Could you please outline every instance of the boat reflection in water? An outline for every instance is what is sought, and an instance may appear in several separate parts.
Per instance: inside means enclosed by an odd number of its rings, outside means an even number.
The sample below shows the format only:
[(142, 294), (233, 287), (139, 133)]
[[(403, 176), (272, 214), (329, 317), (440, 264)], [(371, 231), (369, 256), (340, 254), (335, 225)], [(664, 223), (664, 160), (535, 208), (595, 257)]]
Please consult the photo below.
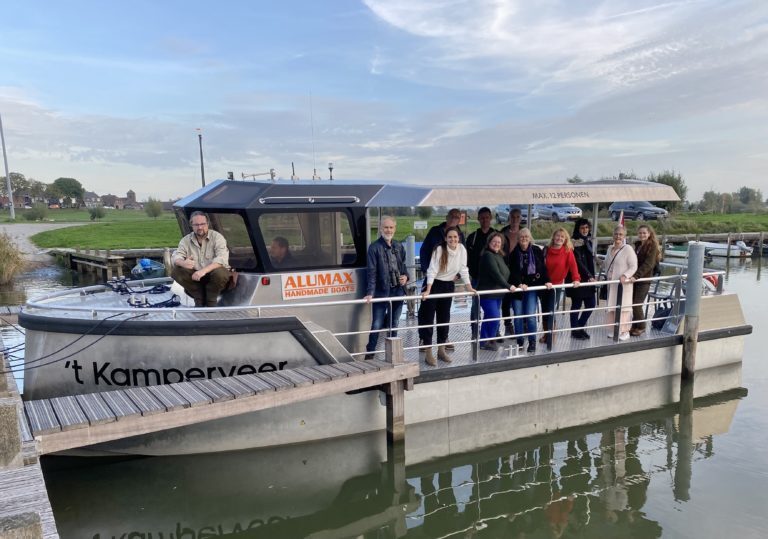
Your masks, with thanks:
[[(387, 449), (382, 433), (291, 446), (225, 453), (167, 457), (145, 457), (126, 460), (54, 457), (44, 461), (45, 474), (59, 532), (63, 538), (148, 538), (200, 539), (206, 537), (439, 537), (443, 536), (526, 537), (611, 537), (628, 534), (634, 537), (660, 537), (663, 529), (644, 512), (648, 489), (653, 481), (671, 482), (675, 500), (686, 502), (695, 463), (713, 456), (717, 435), (728, 431), (739, 401), (747, 392), (741, 386), (740, 363), (697, 372), (695, 386), (680, 389), (678, 376), (611, 389), (604, 399), (595, 394), (543, 401), (535, 408), (515, 407), (409, 426), (405, 446)], [(572, 414), (575, 407), (584, 420), (603, 418), (586, 426), (569, 425), (547, 434), (536, 433), (536, 417), (554, 413)]]

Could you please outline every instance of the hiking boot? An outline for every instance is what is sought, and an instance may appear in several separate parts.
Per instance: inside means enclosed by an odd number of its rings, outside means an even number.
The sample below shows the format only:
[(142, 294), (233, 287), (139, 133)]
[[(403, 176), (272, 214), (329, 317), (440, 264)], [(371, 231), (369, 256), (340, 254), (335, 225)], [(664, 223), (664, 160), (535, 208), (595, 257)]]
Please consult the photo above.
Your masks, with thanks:
[(437, 366), (437, 362), (433, 354), (433, 351), (431, 347), (426, 349), (425, 356), (425, 363), (430, 366)]
[(452, 359), (448, 355), (446, 351), (447, 346), (438, 346), (438, 349), (437, 358), (441, 361), (448, 363), (452, 362)]

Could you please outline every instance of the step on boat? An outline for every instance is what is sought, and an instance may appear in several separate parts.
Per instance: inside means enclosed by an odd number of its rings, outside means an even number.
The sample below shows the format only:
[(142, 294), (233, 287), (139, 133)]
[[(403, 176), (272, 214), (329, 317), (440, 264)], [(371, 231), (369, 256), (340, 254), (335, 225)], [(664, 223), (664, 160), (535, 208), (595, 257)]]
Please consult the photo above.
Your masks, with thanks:
[[(218, 180), (173, 205), (183, 235), (190, 231), (189, 216), (195, 211), (207, 212), (212, 228), (227, 237), (231, 265), (239, 274), (236, 287), (222, 294), (216, 307), (197, 308), (178, 305), (170, 280), (118, 281), (30, 299), (18, 318), (26, 331), (24, 399), (31, 400), (134, 387), (284, 370), (303, 366), (363, 360), (370, 326), (370, 304), (365, 303), (366, 251), (382, 207), (479, 207), (505, 201), (532, 205), (544, 201), (592, 204), (596, 216), (599, 204), (622, 200), (677, 200), (670, 186), (639, 181), (591, 182), (575, 185), (507, 185), (424, 187), (372, 181), (271, 183)], [(529, 356), (512, 351), (486, 352), (470, 339), (468, 320), (458, 317), (451, 331), (456, 347), (451, 364), (432, 369), (420, 358), (414, 330), (399, 332), (407, 343), (406, 360), (420, 362), (422, 369), (414, 390), (406, 393), (406, 422), (413, 424), (611, 387), (679, 373), (682, 342), (676, 323), (625, 344), (604, 339), (610, 328), (601, 325), (595, 315), (594, 342), (577, 346), (568, 338), (567, 323), (561, 323), (555, 347)], [(90, 447), (92, 453), (172, 454), (209, 452), (297, 443), (383, 429), (386, 419), (377, 392), (365, 392), (276, 408)], [(740, 362), (744, 335), (751, 332), (735, 295), (717, 294), (702, 298), (698, 367), (705, 368)], [(290, 243), (290, 263), (278, 265), (270, 256), (269, 244), (279, 235)]]

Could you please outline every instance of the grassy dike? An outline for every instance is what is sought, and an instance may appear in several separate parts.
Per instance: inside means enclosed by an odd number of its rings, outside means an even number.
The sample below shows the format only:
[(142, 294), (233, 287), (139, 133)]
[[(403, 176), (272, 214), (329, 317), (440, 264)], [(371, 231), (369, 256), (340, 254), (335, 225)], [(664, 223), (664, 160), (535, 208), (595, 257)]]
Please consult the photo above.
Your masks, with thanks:
[[(39, 233), (30, 238), (40, 248), (81, 248), (101, 249), (171, 247), (177, 245), (180, 238), (180, 232), (176, 221), (172, 214), (168, 213), (157, 219), (148, 218), (143, 212), (123, 211), (109, 211), (104, 221), (88, 225), (60, 229)], [(768, 213), (755, 214), (727, 214), (723, 215), (677, 214), (664, 221), (647, 221), (659, 234), (732, 233), (768, 231)], [(532, 229), (533, 237), (540, 243), (549, 238), (555, 228), (562, 226), (571, 233), (573, 223), (552, 223), (548, 221), (534, 221)], [(420, 242), (428, 230), (414, 230), (414, 222), (420, 220), (416, 217), (398, 217), (397, 239), (401, 240), (413, 233)], [(609, 236), (615, 224), (606, 218), (600, 217), (598, 236)], [(630, 236), (634, 235), (640, 222), (628, 221), (627, 226)], [(462, 228), (468, 233), (479, 227), (474, 219)], [(444, 217), (433, 217), (428, 220), (428, 227), (440, 223)], [(72, 213), (73, 222), (83, 222), (82, 215)], [(63, 222), (65, 214), (58, 214), (57, 222)], [(372, 232), (373, 237), (377, 236), (375, 228)], [(502, 227), (494, 224), (498, 230)]]

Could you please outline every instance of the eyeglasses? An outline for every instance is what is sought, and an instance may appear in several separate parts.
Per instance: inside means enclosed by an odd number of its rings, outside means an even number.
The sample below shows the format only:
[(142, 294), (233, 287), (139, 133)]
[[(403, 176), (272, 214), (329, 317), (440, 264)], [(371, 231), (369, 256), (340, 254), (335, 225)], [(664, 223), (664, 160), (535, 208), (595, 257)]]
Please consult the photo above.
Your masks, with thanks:
[(208, 226), (208, 223), (192, 223), (191, 226), (194, 227), (203, 227)]

